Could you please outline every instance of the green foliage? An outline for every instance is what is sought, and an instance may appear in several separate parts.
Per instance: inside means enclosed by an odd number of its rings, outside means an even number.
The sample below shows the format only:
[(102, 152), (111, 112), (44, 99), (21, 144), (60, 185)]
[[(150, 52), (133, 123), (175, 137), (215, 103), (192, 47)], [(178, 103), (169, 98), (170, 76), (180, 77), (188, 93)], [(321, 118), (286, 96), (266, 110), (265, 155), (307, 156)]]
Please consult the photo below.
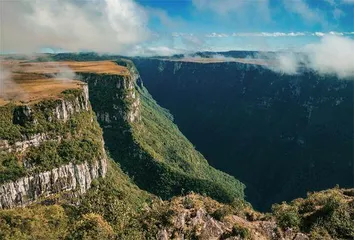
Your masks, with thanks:
[(54, 141), (47, 141), (43, 143), (38, 147), (30, 147), (25, 156), (26, 161), (35, 168), (39, 171), (49, 170), (54, 167), (58, 167), (64, 164), (72, 163), (77, 164), (87, 161), (85, 162), (91, 163), (103, 156), (102, 149), (103, 148), (102, 143), (98, 140), (94, 140), (83, 138), (78, 139), (65, 139), (60, 142)]
[[(209, 166), (205, 159), (183, 135), (172, 121), (172, 116), (155, 102), (139, 80), (135, 83), (135, 89), (126, 88), (128, 83), (134, 80), (130, 77), (93, 74), (80, 74), (81, 78), (88, 83), (90, 91), (90, 101), (94, 111), (100, 114), (107, 114), (111, 117), (109, 123), (99, 118), (100, 123), (104, 130), (105, 143), (114, 160), (120, 163), (122, 167), (134, 180), (138, 186), (163, 198), (167, 199), (185, 192), (192, 191), (207, 195), (224, 202), (230, 202), (235, 198), (244, 198), (244, 185), (232, 177)], [(142, 120), (131, 123), (126, 120), (128, 113), (133, 110), (136, 99), (132, 97), (135, 93), (140, 99), (139, 113)], [(135, 71), (131, 62), (126, 62), (131, 71)]]
[(72, 140), (65, 140), (59, 145), (58, 150), (58, 154), (63, 160), (63, 162), (67, 162), (78, 163), (85, 161), (91, 162), (98, 159), (98, 158), (103, 157), (103, 153), (102, 151), (103, 147), (99, 139), (76, 139)]
[[(211, 167), (205, 159), (183, 135), (172, 121), (173, 117), (164, 109), (157, 104), (143, 86), (137, 86), (137, 90), (140, 94), (141, 100), (141, 113), (142, 121), (134, 123), (132, 127), (134, 142), (145, 152), (144, 159), (139, 161), (144, 167), (148, 166), (159, 177), (151, 188), (152, 192), (164, 198), (169, 198), (173, 196), (178, 195), (183, 191), (187, 192), (192, 191), (207, 195), (224, 202), (231, 202), (234, 198), (244, 198), (243, 190), (244, 185), (232, 177)], [(143, 178), (140, 183), (144, 184), (145, 180)], [(150, 186), (142, 186), (150, 190)], [(151, 182), (151, 174), (149, 180)], [(127, 168), (128, 172), (131, 169)]]
[(235, 236), (241, 237), (241, 239), (251, 239), (251, 234), (249, 230), (249, 229), (246, 228), (239, 225), (234, 225), (232, 229), (232, 235)]
[(294, 206), (290, 206), (285, 203), (281, 203), (283, 204), (277, 204), (273, 205), (272, 210), (275, 216), (280, 227), (284, 229), (289, 228), (298, 228), (300, 224), (300, 218), (296, 207)]
[(16, 154), (12, 153), (5, 153), (5, 152), (0, 154), (0, 183), (6, 182), (11, 180), (16, 179), (24, 175), (25, 174), (25, 170), (23, 166), (17, 157)]
[(75, 223), (72, 228), (72, 232), (71, 233), (67, 239), (73, 239), (92, 240), (96, 240), (107, 239), (105, 240), (114, 239), (115, 235), (112, 228), (111, 227), (100, 215), (92, 213), (82, 215), (82, 219), (76, 222)]
[[(139, 189), (121, 170), (118, 165), (111, 160), (108, 160), (108, 171), (107, 176), (92, 183), (92, 188), (88, 191), (86, 195), (81, 196), (77, 199), (68, 200), (59, 196), (56, 205), (46, 206), (39, 203), (30, 207), (5, 210), (0, 210), (0, 239), (9, 240), (36, 239), (68, 239), (66, 240), (76, 239), (145, 239), (144, 234), (146, 234), (142, 225), (141, 219), (143, 207), (153, 199), (153, 196)], [(80, 205), (71, 203), (75, 203), (80, 202)]]
[[(62, 103), (61, 98), (68, 103), (76, 104), (76, 99), (83, 101), (83, 89), (69, 89), (71, 90), (66, 90), (60, 95), (60, 99), (51, 99), (40, 101), (40, 102), (28, 105), (30, 109), (30, 116), (26, 119), (21, 119), (21, 124), (15, 123), (14, 115), (18, 112), (22, 112), (27, 106), (22, 105), (16, 105), (12, 103), (0, 107), (0, 139), (7, 140), (11, 143), (22, 140), (27, 137), (40, 133), (50, 134), (56, 136), (59, 134), (63, 134), (74, 130), (73, 121), (79, 121), (87, 126), (88, 122), (87, 116), (92, 117), (92, 112), (88, 111), (88, 112), (83, 111), (79, 113), (74, 113), (68, 123), (63, 123), (63, 121), (54, 117), (55, 108), (61, 106)], [(86, 118), (85, 121), (81, 121), (81, 118)]]
[(81, 203), (77, 210), (77, 214), (86, 214), (94, 212), (100, 215), (109, 223), (116, 234), (122, 239), (126, 239), (129, 237), (140, 236), (142, 233), (142, 228), (139, 224), (139, 214), (145, 203), (150, 201), (152, 196), (141, 190), (133, 183), (131, 181), (128, 176), (124, 174), (117, 164), (110, 160), (108, 160), (108, 169), (106, 177), (102, 179), (98, 179), (93, 185), (89, 192), (81, 199)]
[[(298, 227), (301, 231), (308, 232), (314, 239), (318, 239), (318, 236), (330, 236), (331, 238), (348, 239), (354, 238), (354, 200), (350, 194), (351, 191), (336, 188), (320, 192), (309, 194), (306, 199), (298, 199), (293, 201), (289, 204), (284, 203), (280, 205), (273, 205), (273, 212), (280, 226), (284, 228), (287, 227)], [(349, 192), (349, 196), (345, 194)]]
[[(89, 162), (94, 161), (103, 156), (103, 142), (101, 142), (102, 131), (94, 117), (92, 110), (87, 111), (83, 110), (72, 114), (69, 119), (65, 122), (54, 117), (54, 112), (57, 106), (61, 105), (61, 101), (57, 100), (45, 100), (29, 106), (31, 117), (31, 121), (23, 121), (19, 124), (14, 123), (14, 117), (15, 111), (23, 111), (24, 107), (9, 104), (0, 108), (0, 139), (4, 140), (8, 140), (10, 145), (14, 144), (17, 141), (25, 141), (31, 138), (35, 134), (40, 133), (44, 133), (48, 139), (54, 139), (45, 141), (37, 147), (33, 146), (29, 147), (24, 153), (4, 152), (0, 153), (0, 183), (14, 180), (34, 172), (50, 170), (51, 169), (70, 162), (75, 163)], [(63, 91), (62, 98), (69, 103), (77, 100), (83, 101), (81, 89)], [(24, 167), (24, 161), (31, 167)]]
[(0, 107), (0, 139), (10, 139), (8, 140), (18, 139), (22, 136), (21, 135), (20, 127), (12, 123), (13, 119), (13, 113), (15, 108), (14, 104), (11, 103)]
[(3, 210), (0, 211), (0, 239), (9, 240), (25, 240), (36, 239), (40, 240), (55, 239), (63, 239), (67, 232), (67, 228), (69, 227), (68, 217), (65, 212), (63, 207), (56, 205), (51, 206), (37, 206), (26, 208)]
[(222, 207), (214, 211), (214, 212), (210, 215), (214, 218), (219, 221), (222, 221), (224, 218), (225, 217), (229, 215), (233, 214), (232, 208), (230, 206), (226, 205)]

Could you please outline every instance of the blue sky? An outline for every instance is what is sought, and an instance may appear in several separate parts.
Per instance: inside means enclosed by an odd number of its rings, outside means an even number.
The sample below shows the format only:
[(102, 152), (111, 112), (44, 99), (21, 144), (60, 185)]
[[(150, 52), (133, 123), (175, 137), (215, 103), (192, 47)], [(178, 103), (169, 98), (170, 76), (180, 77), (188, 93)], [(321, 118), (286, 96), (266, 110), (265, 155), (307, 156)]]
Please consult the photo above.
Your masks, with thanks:
[[(163, 46), (176, 49), (189, 49), (188, 41), (194, 50), (193, 41), (203, 50), (225, 50), (232, 49), (259, 50), (266, 49), (273, 50), (293, 48), (298, 48), (310, 43), (318, 42), (323, 34), (332, 34), (343, 35), (352, 38), (354, 30), (354, 0), (218, 0), (137, 0), (138, 3), (147, 9), (151, 16), (148, 26), (158, 37), (144, 44), (151, 46)], [(170, 34), (175, 35), (175, 39), (169, 39)], [(157, 14), (156, 9), (161, 10)], [(299, 33), (291, 35), (291, 33)]]
[[(224, 1), (220, 0), (206, 1), (201, 1), (199, 6), (197, 1), (187, 0), (136, 0), (141, 6), (165, 10), (169, 17), (176, 20), (180, 19), (185, 23), (173, 30), (178, 31), (186, 30), (184, 25), (187, 25), (189, 30), (196, 33), (202, 32), (206, 33), (211, 32), (229, 32), (246, 31), (250, 32), (255, 31), (278, 31), (282, 32), (287, 31), (309, 31), (313, 32), (318, 31), (352, 31), (354, 27), (353, 5), (347, 2), (340, 0), (305, 0), (301, 1), (291, 0), (274, 0), (270, 1), (254, 0), (242, 0)], [(219, 10), (208, 6), (209, 2), (215, 2), (219, 4), (226, 4), (230, 6), (238, 5), (234, 2), (245, 2), (237, 7), (228, 7), (229, 11), (222, 9)], [(172, 30), (158, 21), (151, 21), (149, 25), (152, 29), (167, 31)], [(302, 14), (291, 10), (301, 3), (301, 2), (308, 6), (307, 13), (303, 12)], [(339, 16), (335, 19), (334, 14), (336, 8)], [(306, 18), (306, 14), (313, 14), (315, 16)], [(259, 10), (263, 5), (263, 11)]]
[(84, 51), (93, 51), (105, 53), (117, 53), (125, 55), (165, 55), (198, 51), (257, 50), (278, 50), (291, 49), (300, 50), (309, 44), (315, 44), (321, 42), (324, 36), (334, 35), (350, 39), (354, 39), (354, 0), (84, 0), (34, 0), (1, 1), (2, 19), (1, 30), (2, 38), (0, 52), (32, 52), (45, 51), (54, 52), (69, 51), (73, 52)]

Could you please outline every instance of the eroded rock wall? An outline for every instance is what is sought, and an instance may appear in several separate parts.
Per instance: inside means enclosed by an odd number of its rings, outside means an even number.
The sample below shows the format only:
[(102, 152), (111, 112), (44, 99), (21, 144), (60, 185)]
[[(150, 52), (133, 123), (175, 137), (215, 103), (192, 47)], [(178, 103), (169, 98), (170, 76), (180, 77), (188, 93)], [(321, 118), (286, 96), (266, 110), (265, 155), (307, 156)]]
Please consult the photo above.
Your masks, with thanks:
[(65, 191), (75, 191), (80, 194), (86, 193), (86, 192), (91, 186), (93, 180), (106, 175), (107, 169), (107, 160), (104, 158), (98, 160), (92, 164), (85, 162), (81, 164), (74, 164), (70, 163), (66, 165), (55, 168), (49, 171), (39, 173), (0, 185), (0, 209), (6, 208), (21, 207), (28, 205), (41, 198)]

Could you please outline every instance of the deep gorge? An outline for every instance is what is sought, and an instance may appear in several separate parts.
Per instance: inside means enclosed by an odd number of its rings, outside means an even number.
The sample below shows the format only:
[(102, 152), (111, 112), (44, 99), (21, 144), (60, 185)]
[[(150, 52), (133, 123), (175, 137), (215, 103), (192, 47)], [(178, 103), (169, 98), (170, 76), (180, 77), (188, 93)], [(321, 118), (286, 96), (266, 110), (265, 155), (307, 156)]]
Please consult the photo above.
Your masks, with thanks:
[(339, 79), (334, 76), (320, 76), (313, 72), (306, 72), (294, 76), (279, 74), (258, 66), (239, 63), (215, 63), (209, 64), (176, 62), (154, 59), (137, 58), (133, 59), (148, 90), (160, 105), (170, 110), (176, 123), (185, 135), (208, 160), (211, 165), (232, 175), (246, 184), (246, 197), (257, 209), (268, 210), (272, 203), (287, 200), (306, 195), (308, 191), (320, 190), (333, 187), (337, 184), (342, 187), (353, 187), (353, 181), (353, 141), (353, 81)]

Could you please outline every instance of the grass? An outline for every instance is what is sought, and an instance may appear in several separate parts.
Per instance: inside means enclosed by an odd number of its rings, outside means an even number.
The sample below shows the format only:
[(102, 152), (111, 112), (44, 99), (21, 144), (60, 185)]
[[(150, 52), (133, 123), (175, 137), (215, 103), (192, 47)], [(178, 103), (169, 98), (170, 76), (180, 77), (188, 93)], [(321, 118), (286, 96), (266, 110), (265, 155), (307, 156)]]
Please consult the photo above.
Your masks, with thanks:
[[(43, 73), (41, 74), (56, 73), (70, 71), (78, 73), (82, 72), (87, 73), (106, 74), (125, 75), (129, 75), (129, 71), (124, 66), (120, 66), (111, 61), (95, 61), (87, 62), (65, 61), (59, 62), (35, 62), (19, 63), (20, 70), (16, 71), (27, 73)], [(62, 69), (66, 67), (68, 69)]]
[(82, 83), (77, 81), (78, 77), (75, 73), (85, 73), (108, 74), (127, 76), (129, 75), (129, 71), (126, 67), (118, 65), (111, 61), (73, 62), (75, 61), (53, 62), (28, 62), (16, 60), (17, 61), (1, 61), (1, 65), (6, 71), (2, 89), (0, 93), (0, 107), (12, 101), (18, 104), (38, 102), (45, 99), (54, 99), (58, 97), (63, 90), (68, 89), (76, 89), (81, 87)]

